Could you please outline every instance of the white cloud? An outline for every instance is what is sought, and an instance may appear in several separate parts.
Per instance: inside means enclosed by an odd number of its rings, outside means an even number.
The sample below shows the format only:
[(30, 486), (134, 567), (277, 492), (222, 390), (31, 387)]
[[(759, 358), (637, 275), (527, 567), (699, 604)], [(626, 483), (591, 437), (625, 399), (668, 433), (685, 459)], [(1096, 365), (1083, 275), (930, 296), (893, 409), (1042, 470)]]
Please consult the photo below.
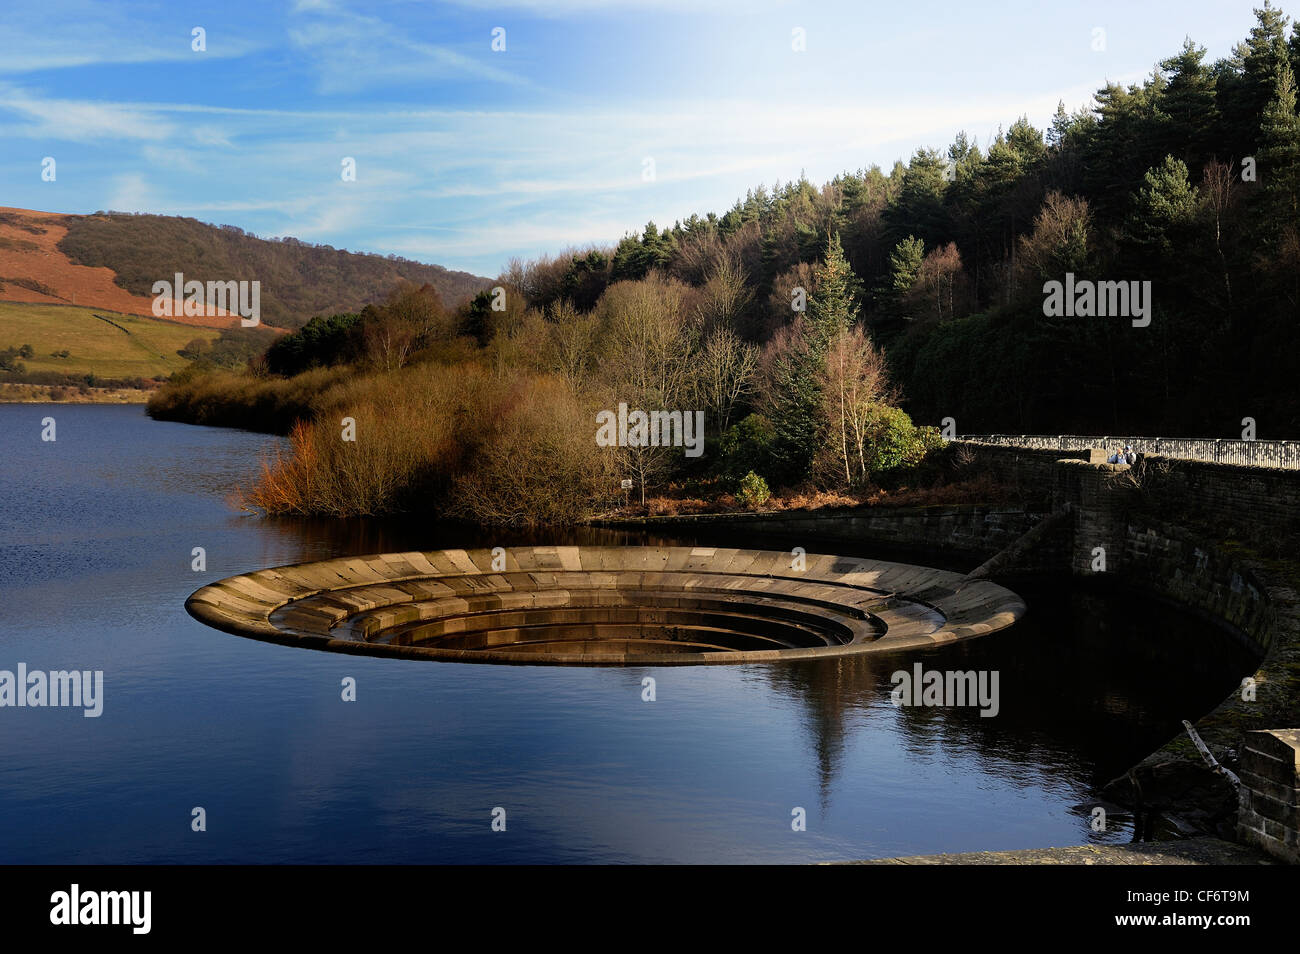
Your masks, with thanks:
[(151, 188), (143, 176), (138, 173), (124, 173), (115, 177), (111, 196), (105, 207), (112, 210), (134, 212), (150, 212), (161, 213), (163, 210), (156, 201)]
[(3, 29), (0, 33), (0, 74), (14, 74), (118, 64), (196, 62), (198, 57), (217, 59), (244, 57), (266, 47), (265, 43), (223, 31), (219, 38), (211, 37), (206, 52), (192, 51), (189, 27), (172, 31), (161, 25), (167, 17), (143, 15), (145, 9), (136, 5), (102, 3), (97, 0), (43, 0), (38, 4), (6, 4)]
[(421, 41), (378, 18), (354, 13), (335, 3), (313, 2), (296, 4), (293, 12), (300, 20), (289, 28), (289, 40), (294, 48), (311, 59), (318, 76), (319, 91), (323, 93), (353, 92), (366, 87), (417, 82), (430, 79), (474, 78), (512, 85), (527, 85), (525, 80), (488, 62), (489, 45), (482, 43), (483, 56), (477, 57), (462, 53), (448, 47)]
[(0, 111), (7, 111), (19, 117), (21, 125), (7, 129), (7, 135), (34, 139), (84, 142), (108, 139), (147, 140), (163, 140), (174, 134), (175, 130), (171, 123), (159, 117), (146, 107), (128, 104), (42, 97), (14, 87), (0, 85)]
[[(699, 13), (702, 7), (698, 0), (449, 0), (457, 5), (469, 8), (491, 11), (507, 9), (519, 10), (543, 17), (559, 17), (581, 14), (615, 13), (628, 11), (676, 13)], [(787, 0), (710, 0), (708, 11), (714, 13), (732, 12), (752, 14), (765, 8), (773, 9), (791, 6)]]

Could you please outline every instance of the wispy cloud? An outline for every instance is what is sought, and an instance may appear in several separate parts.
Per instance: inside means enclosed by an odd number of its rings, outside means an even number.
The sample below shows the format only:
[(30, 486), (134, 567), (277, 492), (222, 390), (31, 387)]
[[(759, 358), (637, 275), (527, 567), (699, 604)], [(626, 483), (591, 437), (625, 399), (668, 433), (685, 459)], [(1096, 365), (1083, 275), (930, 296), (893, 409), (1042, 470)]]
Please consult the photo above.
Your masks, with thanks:
[(162, 211), (143, 175), (136, 173), (125, 173), (114, 177), (109, 198), (106, 204), (106, 208), (119, 211), (142, 212), (157, 212)]
[[(577, 14), (614, 14), (623, 12), (680, 13), (699, 13), (702, 5), (696, 0), (449, 0), (449, 2), (471, 9), (491, 11), (512, 10), (543, 17), (565, 17)], [(752, 13), (761, 9), (776, 9), (793, 6), (789, 0), (711, 0), (708, 6), (710, 12), (723, 12)]]
[(290, 43), (301, 54), (310, 57), (318, 77), (318, 87), (321, 93), (353, 92), (368, 87), (398, 85), (432, 79), (478, 79), (518, 86), (529, 85), (523, 78), (486, 61), (485, 56), (470, 55), (447, 46), (423, 41), (377, 17), (352, 12), (338, 3), (321, 0), (296, 3), (292, 11), (296, 18), (288, 32)]
[(164, 140), (176, 133), (175, 125), (160, 117), (150, 107), (131, 104), (47, 97), (21, 88), (0, 84), (0, 113), (8, 112), (17, 122), (3, 129), (6, 136), (43, 140), (86, 142), (105, 140)]
[[(256, 232), (435, 259), (442, 264), (493, 274), (507, 258), (616, 239), (652, 219), (664, 226), (693, 212), (724, 211), (750, 188), (807, 174), (815, 182), (874, 163), (887, 167), (922, 146), (945, 147), (960, 128), (982, 143), (1024, 113), (1041, 128), (1062, 98), (1069, 110), (1087, 104), (1107, 73), (1121, 82), (1140, 80), (1150, 56), (1093, 55), (1082, 32), (1074, 70), (1001, 68), (995, 58), (954, 56), (953, 36), (973, 32), (970, 50), (996, 50), (1017, 24), (1015, 13), (937, 21), (905, 6), (874, 19), (851, 0), (814, 5), (750, 0), (453, 0), (435, 5), (423, 0), (228, 0), (217, 8), (179, 0), (47, 0), (8, 12), (0, 38), (0, 166), (13, 186), (0, 202), (82, 211), (111, 207), (191, 215)], [(1034, 25), (1040, 62), (1051, 38), (1078, 26), (1064, 14)], [(811, 43), (807, 56), (790, 50), (791, 22), (807, 23)], [(491, 52), (490, 28), (509, 29), (509, 52)], [(189, 49), (192, 24), (208, 28), (206, 54)], [(39, 157), (58, 158), (58, 182), (40, 179)], [(344, 156), (356, 159), (356, 181), (339, 177)], [(1115, 52), (1142, 34), (1114, 32)], [(254, 52), (249, 62), (202, 65)], [(918, 53), (951, 66), (938, 73)]]
[(102, 3), (95, 0), (46, 0), (36, 5), (9, 4), (4, 13), (4, 25), (0, 33), (0, 74), (19, 74), (110, 65), (197, 62), (197, 57), (223, 59), (244, 57), (266, 48), (268, 42), (225, 29), (201, 54), (192, 50), (190, 28), (171, 25), (173, 21), (162, 15), (166, 7), (154, 10), (136, 5)]

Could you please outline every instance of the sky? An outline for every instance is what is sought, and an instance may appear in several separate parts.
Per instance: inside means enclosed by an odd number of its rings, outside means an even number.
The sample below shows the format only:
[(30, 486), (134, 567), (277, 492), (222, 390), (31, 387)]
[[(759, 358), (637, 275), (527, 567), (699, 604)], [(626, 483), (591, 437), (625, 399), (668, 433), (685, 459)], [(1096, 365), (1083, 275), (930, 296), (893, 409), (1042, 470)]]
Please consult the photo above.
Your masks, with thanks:
[[(48, 0), (33, 5), (3, 0), (0, 29), (0, 205), (72, 213), (114, 210), (178, 215), (347, 249), (398, 255), (492, 277), (510, 260), (616, 241), (651, 220), (664, 227), (693, 213), (723, 212), (752, 187), (806, 177), (819, 184), (841, 172), (905, 160), (919, 147), (945, 148), (962, 129), (983, 145), (1022, 114), (1044, 129), (1060, 100), (1073, 112), (1106, 82), (1137, 83), (1191, 37), (1217, 60), (1248, 34), (1258, 0), (936, 2), (932, 0), (770, 0), (226, 0), (222, 3)], [(53, 182), (42, 176), (53, 158)]]

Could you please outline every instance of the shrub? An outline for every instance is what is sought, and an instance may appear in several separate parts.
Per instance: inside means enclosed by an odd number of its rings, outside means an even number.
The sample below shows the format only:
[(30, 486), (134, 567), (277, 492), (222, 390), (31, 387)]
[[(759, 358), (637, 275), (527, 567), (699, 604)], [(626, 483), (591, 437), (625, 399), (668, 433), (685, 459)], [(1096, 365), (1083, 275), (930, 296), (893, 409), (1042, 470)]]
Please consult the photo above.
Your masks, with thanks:
[(720, 438), (718, 471), (720, 476), (731, 481), (739, 480), (745, 475), (770, 464), (773, 443), (775, 439), (775, 429), (771, 421), (761, 414), (753, 413), (727, 429)]
[(896, 471), (919, 460), (923, 454), (923, 444), (909, 415), (899, 408), (881, 404), (875, 406), (867, 415), (865, 425), (868, 444), (868, 470), (873, 476)]
[(216, 368), (200, 359), (172, 376), (170, 380), (150, 398), (146, 408), (148, 414), (155, 419), (219, 426), (228, 426), (269, 433), (287, 434), (297, 420), (311, 418), (318, 401), (329, 388), (340, 380), (344, 372), (334, 369), (315, 369), (288, 379), (262, 377), (246, 371), (238, 372)]
[(748, 509), (756, 509), (768, 501), (771, 495), (767, 482), (760, 476), (750, 470), (741, 481), (739, 489), (736, 495), (741, 504)]
[[(609, 483), (603, 456), (591, 436), (591, 414), (567, 385), (557, 379), (519, 375), (506, 384), (477, 364), (448, 366), (428, 364), (391, 373), (341, 379), (314, 397), (315, 419), (294, 424), (287, 451), (279, 451), (264, 462), (260, 479), (235, 495), (242, 506), (271, 514), (368, 515), (419, 510), (496, 525), (540, 525), (577, 523), (592, 515), (599, 494)], [(356, 441), (342, 441), (339, 420), (345, 416), (355, 419)]]
[(569, 385), (557, 379), (543, 377), (519, 380), (511, 393), (493, 394), (490, 404), (482, 409), (492, 423), (470, 465), (458, 477), (452, 489), (450, 515), (467, 518), (482, 524), (523, 526), (576, 524), (591, 517), (597, 500), (611, 483), (610, 459), (592, 440), (591, 412), (582, 406)]

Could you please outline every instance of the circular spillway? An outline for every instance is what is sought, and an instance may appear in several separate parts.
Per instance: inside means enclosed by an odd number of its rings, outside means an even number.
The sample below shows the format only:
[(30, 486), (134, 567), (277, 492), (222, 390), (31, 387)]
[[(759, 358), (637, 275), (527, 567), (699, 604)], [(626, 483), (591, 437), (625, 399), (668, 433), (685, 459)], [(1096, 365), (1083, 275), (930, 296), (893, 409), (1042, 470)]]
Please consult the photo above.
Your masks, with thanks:
[(926, 648), (1003, 629), (1024, 614), (1025, 605), (1013, 592), (992, 583), (926, 567), (838, 556), (706, 547), (581, 547), (555, 546), (392, 553), (283, 566), (228, 578), (200, 588), (185, 602), (190, 615), (220, 630), (257, 639), (323, 650), (460, 662), (578, 665), (666, 665), (756, 662)]

